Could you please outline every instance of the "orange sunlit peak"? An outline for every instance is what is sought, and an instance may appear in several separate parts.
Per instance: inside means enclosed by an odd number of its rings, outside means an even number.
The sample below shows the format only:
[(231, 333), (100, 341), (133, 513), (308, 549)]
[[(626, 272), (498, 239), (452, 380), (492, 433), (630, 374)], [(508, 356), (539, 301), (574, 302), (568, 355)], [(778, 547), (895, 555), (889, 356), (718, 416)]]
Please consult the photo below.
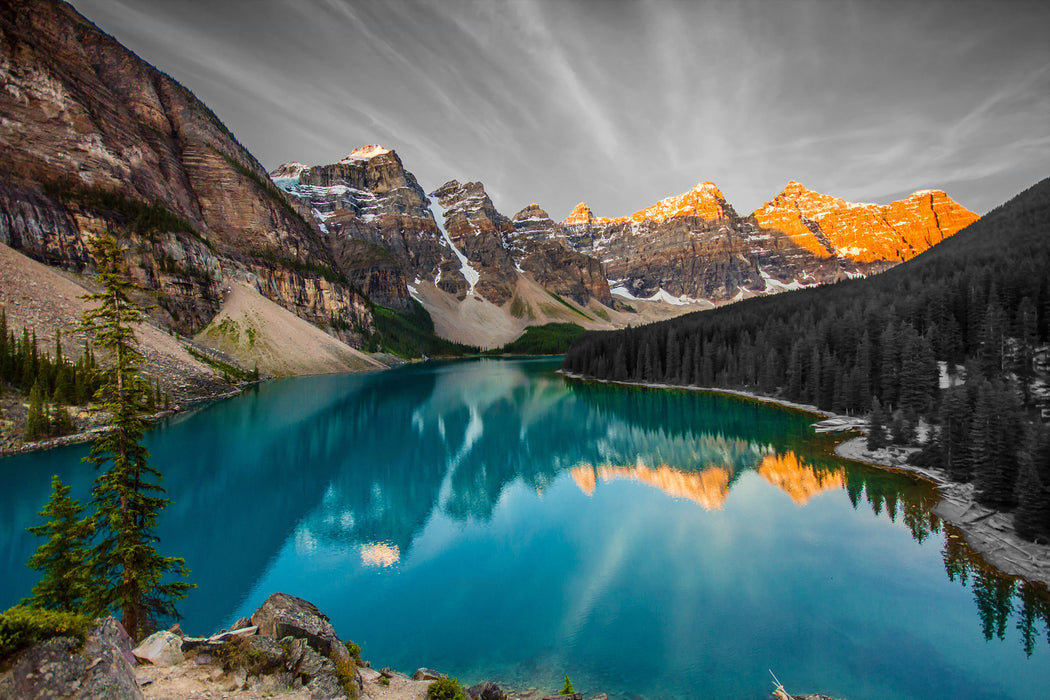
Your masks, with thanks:
[(398, 546), (380, 542), (366, 545), (361, 545), (360, 554), (363, 565), (371, 567), (389, 567), (400, 561), (400, 551)]
[(764, 457), (757, 470), (760, 476), (768, 482), (785, 492), (797, 505), (805, 505), (813, 497), (825, 491), (843, 489), (846, 485), (846, 475), (844, 467), (829, 471), (819, 471), (808, 465), (794, 451), (781, 454), (771, 454)]
[(655, 487), (672, 497), (692, 500), (706, 510), (721, 510), (728, 495), (731, 472), (723, 467), (709, 467), (700, 472), (678, 470), (666, 465), (649, 468), (640, 459), (634, 467), (602, 466), (598, 467), (582, 466), (574, 468), (571, 473), (574, 480), (585, 494), (592, 495), (598, 479), (604, 482), (616, 480), (627, 480), (638, 481)]

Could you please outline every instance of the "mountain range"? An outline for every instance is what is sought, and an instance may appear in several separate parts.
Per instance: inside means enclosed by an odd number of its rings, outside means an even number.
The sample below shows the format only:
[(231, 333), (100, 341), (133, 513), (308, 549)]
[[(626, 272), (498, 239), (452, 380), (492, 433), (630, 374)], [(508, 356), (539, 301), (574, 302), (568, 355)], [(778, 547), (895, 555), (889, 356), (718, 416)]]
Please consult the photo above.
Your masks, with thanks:
[[(289, 163), (268, 172), (205, 105), (175, 80), (146, 63), (60, 0), (11, 0), (0, 9), (0, 243), (55, 268), (80, 274), (94, 267), (85, 241), (108, 230), (119, 235), (130, 270), (153, 304), (156, 324), (245, 361), (263, 332), (258, 319), (280, 308), (326, 331), (333, 340), (355, 348), (382, 341), (376, 319), (380, 309), (416, 319), (421, 304), (439, 336), (473, 346), (496, 347), (517, 338), (527, 326), (567, 320), (594, 329), (636, 325), (745, 298), (876, 273), (918, 254), (979, 218), (939, 191), (923, 191), (887, 205), (856, 204), (811, 191), (794, 181), (752, 214), (739, 216), (713, 183), (707, 182), (623, 218), (602, 218), (582, 203), (559, 223), (534, 203), (509, 216), (498, 211), (481, 183), (450, 181), (427, 193), (393, 150), (376, 145), (355, 149), (336, 163), (316, 165)], [(236, 314), (222, 312), (236, 298)], [(262, 370), (281, 371), (276, 359)]]

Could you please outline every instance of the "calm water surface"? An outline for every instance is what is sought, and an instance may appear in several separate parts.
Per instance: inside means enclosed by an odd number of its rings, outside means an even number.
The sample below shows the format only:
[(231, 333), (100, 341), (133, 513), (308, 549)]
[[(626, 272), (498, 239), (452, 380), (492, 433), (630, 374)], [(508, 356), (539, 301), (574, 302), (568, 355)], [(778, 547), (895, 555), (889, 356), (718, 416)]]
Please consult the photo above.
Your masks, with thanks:
[[(581, 384), (559, 377), (556, 360), (484, 360), (410, 367), (377, 374), (316, 377), (276, 382), (165, 425), (149, 433), (148, 444), (173, 502), (162, 516), (160, 550), (185, 557), (200, 588), (181, 606), (184, 630), (208, 633), (252, 612), (270, 592), (283, 591), (311, 600), (378, 666), (438, 668), (471, 683), (492, 678), (509, 685), (560, 687), (567, 673), (579, 691), (609, 693), (612, 698), (768, 698), (770, 668), (793, 691), (853, 698), (1044, 698), (1050, 679), (1046, 600), (1032, 587), (991, 574), (928, 511), (936, 498), (928, 487), (912, 479), (827, 457), (827, 442), (812, 435), (809, 415), (731, 397)], [(94, 474), (79, 462), (84, 446), (0, 460), (0, 607), (27, 596), (36, 576), (23, 565), (38, 544), (25, 530), (48, 497), (50, 475), (57, 472), (85, 502)]]

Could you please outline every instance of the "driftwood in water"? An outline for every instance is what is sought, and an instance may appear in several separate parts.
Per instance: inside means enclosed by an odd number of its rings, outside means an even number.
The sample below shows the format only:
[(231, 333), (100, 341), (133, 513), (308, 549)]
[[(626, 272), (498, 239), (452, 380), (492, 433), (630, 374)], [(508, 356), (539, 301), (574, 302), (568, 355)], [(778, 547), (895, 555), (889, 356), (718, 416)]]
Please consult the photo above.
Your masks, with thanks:
[(792, 695), (787, 693), (783, 686), (770, 669), (770, 673), (773, 678), (776, 687), (773, 693), (773, 697), (777, 700), (835, 700), (827, 696), (819, 694), (797, 695)]

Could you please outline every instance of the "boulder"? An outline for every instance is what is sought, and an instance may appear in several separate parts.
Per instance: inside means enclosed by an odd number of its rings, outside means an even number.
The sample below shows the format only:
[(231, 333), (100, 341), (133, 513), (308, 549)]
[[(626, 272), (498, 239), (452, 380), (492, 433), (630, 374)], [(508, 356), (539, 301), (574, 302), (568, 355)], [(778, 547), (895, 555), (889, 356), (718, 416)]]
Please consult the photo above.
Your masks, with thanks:
[(432, 681), (441, 679), (446, 677), (446, 675), (430, 669), (424, 668), (420, 668), (413, 674), (412, 679), (416, 681), (427, 680)]
[(168, 631), (158, 631), (148, 637), (137, 647), (132, 652), (137, 659), (150, 663), (156, 666), (171, 666), (182, 662), (185, 658), (182, 651), (182, 638)]
[(507, 700), (507, 696), (494, 682), (485, 682), (473, 686), (465, 691), (470, 700)]
[(349, 663), (353, 663), (348, 651), (337, 635), (327, 616), (320, 612), (314, 605), (303, 599), (282, 593), (273, 593), (252, 616), (251, 621), (253, 625), (258, 627), (259, 634), (279, 639), (288, 636), (304, 640), (315, 650), (324, 656)]
[(112, 618), (104, 618), (91, 630), (82, 650), (77, 640), (69, 637), (56, 637), (37, 644), (22, 652), (16, 659), (6, 686), (1, 688), (3, 696), (28, 700), (67, 698), (78, 700), (137, 700), (145, 698), (136, 681), (131, 664), (124, 658), (124, 652), (131, 647), (126, 633), (118, 621)]

